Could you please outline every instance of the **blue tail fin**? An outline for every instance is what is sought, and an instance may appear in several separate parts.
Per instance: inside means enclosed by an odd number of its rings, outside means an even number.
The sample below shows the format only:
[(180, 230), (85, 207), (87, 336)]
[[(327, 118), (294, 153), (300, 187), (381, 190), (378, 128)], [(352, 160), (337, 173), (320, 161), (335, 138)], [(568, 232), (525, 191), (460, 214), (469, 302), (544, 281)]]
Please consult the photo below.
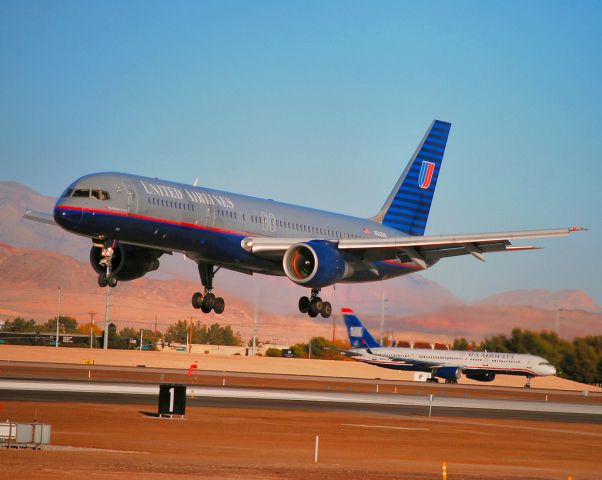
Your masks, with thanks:
[(372, 220), (414, 236), (420, 236), (424, 235), (430, 209), (442, 162), (451, 124), (443, 121), (434, 120), (399, 179), (379, 213)]
[(357, 316), (353, 312), (350, 308), (343, 308), (342, 311), (350, 342), (352, 348), (373, 348), (381, 346), (364, 326)]

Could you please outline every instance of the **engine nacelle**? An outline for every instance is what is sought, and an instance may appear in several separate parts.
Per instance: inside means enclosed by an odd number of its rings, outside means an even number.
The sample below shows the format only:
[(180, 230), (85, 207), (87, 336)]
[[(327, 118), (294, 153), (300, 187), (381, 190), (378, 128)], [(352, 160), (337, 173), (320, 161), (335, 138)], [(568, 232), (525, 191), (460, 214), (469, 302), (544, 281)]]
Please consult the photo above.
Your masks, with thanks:
[(448, 381), (456, 381), (461, 377), (462, 373), (462, 369), (458, 367), (443, 367), (437, 369), (436, 374), (437, 377), (442, 378)]
[(312, 288), (321, 288), (331, 285), (344, 278), (346, 271), (346, 262), (343, 256), (330, 242), (321, 240), (313, 240), (308, 242), (295, 244), (289, 247), (284, 256), (283, 261), (283, 268), (288, 278), (292, 281), (300, 285)]
[(494, 380), (496, 376), (496, 374), (492, 372), (491, 372), (468, 373), (468, 372), (465, 374), (468, 379), (484, 382), (490, 382)]
[[(141, 247), (116, 243), (114, 249), (111, 265), (111, 272), (115, 275), (118, 280), (125, 281), (139, 278), (149, 272), (159, 268), (159, 263), (158, 259), (163, 252)], [(102, 247), (98, 246), (93, 246), (90, 252), (90, 262), (95, 271), (100, 274), (106, 271), (106, 268), (99, 263), (102, 259)]]

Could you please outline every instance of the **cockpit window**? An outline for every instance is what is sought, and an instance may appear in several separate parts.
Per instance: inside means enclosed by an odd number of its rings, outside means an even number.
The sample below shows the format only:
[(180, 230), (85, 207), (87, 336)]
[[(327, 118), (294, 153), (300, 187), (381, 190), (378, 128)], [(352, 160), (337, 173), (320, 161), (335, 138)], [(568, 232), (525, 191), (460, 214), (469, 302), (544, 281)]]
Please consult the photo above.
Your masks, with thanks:
[(72, 191), (71, 196), (75, 198), (87, 198), (91, 197), (96, 198), (102, 200), (106, 200), (110, 199), (109, 193), (107, 191), (96, 189), (76, 189)]
[(552, 365), (548, 362), (540, 362), (539, 365), (542, 366), (550, 366)]
[(72, 188), (69, 188), (65, 190), (61, 197), (63, 198), (72, 196), (73, 190)]
[(90, 196), (90, 190), (88, 189), (75, 189), (73, 192), (72, 197), (77, 198), (81, 198), (86, 197), (86, 198)]
[(91, 196), (98, 199), (103, 200), (107, 200), (109, 199), (109, 195), (107, 191), (99, 190), (91, 190)]

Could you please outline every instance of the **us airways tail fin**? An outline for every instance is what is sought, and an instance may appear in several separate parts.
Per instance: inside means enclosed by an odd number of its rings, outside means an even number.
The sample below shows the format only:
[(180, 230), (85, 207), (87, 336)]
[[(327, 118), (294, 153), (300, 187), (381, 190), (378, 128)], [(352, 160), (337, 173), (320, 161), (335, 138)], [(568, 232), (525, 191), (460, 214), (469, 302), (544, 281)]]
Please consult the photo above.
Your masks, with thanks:
[(375, 348), (381, 346), (364, 326), (357, 316), (356, 317), (352, 310), (348, 308), (343, 308), (342, 311), (350, 342), (352, 348)]
[(438, 120), (434, 120), (380, 211), (372, 220), (415, 236), (423, 236), (425, 230), (432, 201), (437, 182), (451, 125), (450, 123)]

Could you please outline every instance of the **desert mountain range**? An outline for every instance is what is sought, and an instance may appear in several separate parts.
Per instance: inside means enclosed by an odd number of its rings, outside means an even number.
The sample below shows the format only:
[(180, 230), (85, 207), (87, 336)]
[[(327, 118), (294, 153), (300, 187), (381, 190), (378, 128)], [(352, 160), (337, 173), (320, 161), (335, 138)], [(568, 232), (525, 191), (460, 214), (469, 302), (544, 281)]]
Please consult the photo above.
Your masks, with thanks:
[[(499, 333), (509, 333), (513, 327), (538, 330), (555, 330), (558, 323), (561, 336), (568, 338), (602, 333), (602, 310), (584, 291), (524, 290), (505, 292), (468, 304), (451, 294), (445, 287), (418, 274), (371, 284), (343, 285), (323, 290), (323, 295), (337, 308), (351, 306), (375, 332), (379, 332), (383, 305), (385, 314), (385, 331), (400, 340), (448, 342), (459, 335), (476, 340)], [(97, 286), (96, 277), (88, 262), (90, 240), (66, 233), (59, 228), (23, 220), (22, 215), (27, 208), (50, 212), (55, 201), (19, 183), (0, 181), (0, 320), (22, 316), (44, 321), (58, 314), (58, 286), (61, 290), (61, 314), (73, 316), (81, 323), (89, 322), (93, 311), (96, 322), (104, 323), (105, 291)], [(283, 343), (306, 340), (314, 335), (333, 336), (333, 319), (311, 319), (296, 310), (297, 298), (307, 292), (285, 278), (245, 275), (221, 270), (216, 277), (216, 291), (228, 301), (224, 315), (204, 315), (190, 307), (190, 295), (201, 288), (194, 264), (180, 255), (163, 255), (160, 270), (138, 280), (120, 283), (110, 296), (110, 318), (120, 328), (126, 326), (152, 328), (156, 319), (160, 329), (175, 321), (192, 317), (206, 323), (228, 323), (245, 338), (251, 337), (254, 314), (257, 310), (257, 334), (260, 339)], [(339, 315), (334, 318), (337, 339), (344, 338)]]

